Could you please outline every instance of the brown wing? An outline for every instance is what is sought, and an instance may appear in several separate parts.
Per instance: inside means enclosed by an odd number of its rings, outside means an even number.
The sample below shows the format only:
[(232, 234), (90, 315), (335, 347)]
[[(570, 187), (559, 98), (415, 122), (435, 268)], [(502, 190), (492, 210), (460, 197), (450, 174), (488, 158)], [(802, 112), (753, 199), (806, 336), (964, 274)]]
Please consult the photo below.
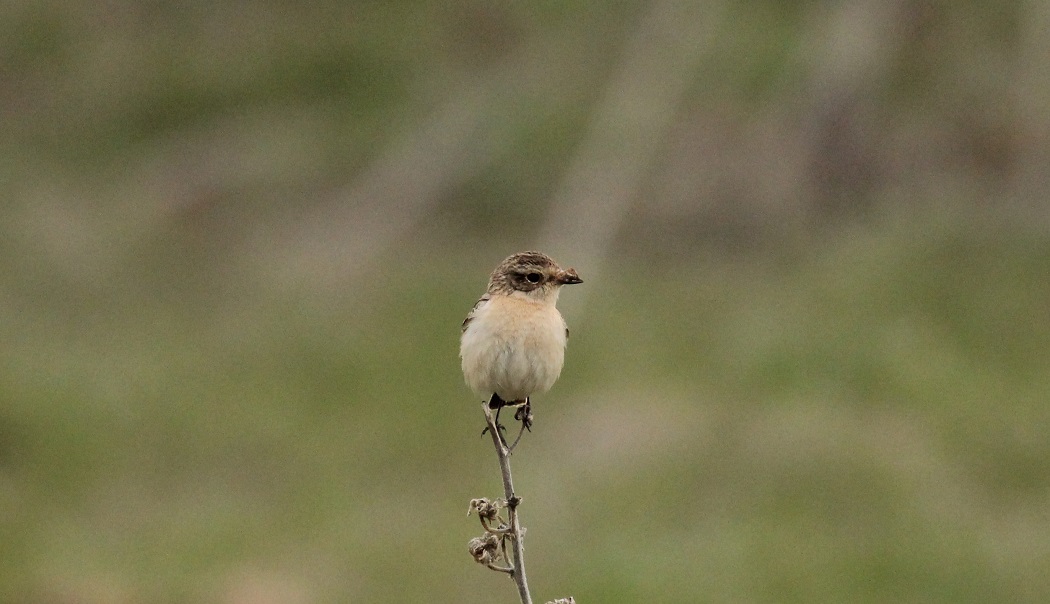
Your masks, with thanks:
[(474, 318), (476, 313), (491, 297), (487, 294), (484, 295), (478, 300), (462, 323), (461, 328), (461, 332), (466, 330), (469, 324)]

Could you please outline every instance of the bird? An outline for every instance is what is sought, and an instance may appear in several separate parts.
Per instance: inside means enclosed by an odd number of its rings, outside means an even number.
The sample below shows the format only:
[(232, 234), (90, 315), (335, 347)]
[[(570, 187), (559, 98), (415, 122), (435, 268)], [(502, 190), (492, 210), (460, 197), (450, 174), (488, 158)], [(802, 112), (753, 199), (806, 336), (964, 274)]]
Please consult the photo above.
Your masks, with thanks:
[(569, 330), (556, 305), (562, 285), (583, 283), (574, 268), (563, 269), (548, 255), (535, 251), (514, 253), (501, 262), (491, 273), (486, 291), (477, 302), (462, 323), (460, 354), (465, 382), (479, 396), (488, 401), (488, 408), (497, 410), (497, 427), (499, 410), (506, 406), (519, 407), (514, 417), (521, 421), (523, 430), (531, 427), (531, 395), (549, 391), (562, 371)]

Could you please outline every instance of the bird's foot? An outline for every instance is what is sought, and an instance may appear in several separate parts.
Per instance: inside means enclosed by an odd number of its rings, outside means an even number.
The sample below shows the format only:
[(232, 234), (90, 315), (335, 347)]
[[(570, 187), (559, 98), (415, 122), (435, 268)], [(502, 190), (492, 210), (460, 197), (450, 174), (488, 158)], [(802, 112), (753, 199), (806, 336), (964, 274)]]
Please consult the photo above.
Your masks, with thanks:
[[(500, 433), (500, 439), (505, 443), (505, 439), (506, 427), (503, 425), (497, 423), (496, 425)], [(490, 428), (487, 426), (481, 432), (482, 437), (489, 432)]]
[(523, 429), (529, 430), (531, 433), (531, 427), (533, 423), (533, 415), (531, 409), (530, 399), (526, 397), (524, 404), (516, 410), (514, 418), (522, 423)]
[[(530, 431), (533, 423), (533, 417), (529, 396), (522, 400), (506, 401), (494, 392), (487, 404), (490, 410), (495, 409), (496, 413), (493, 422), (499, 432), (498, 436), (501, 443), (509, 452), (515, 448), (526, 430)], [(509, 406), (517, 407), (513, 418), (521, 423), (521, 429), (513, 444), (508, 444), (505, 434), (506, 428), (498, 422), (502, 408)], [(488, 425), (482, 432), (482, 436), (489, 431)]]
[(533, 418), (531, 410), (530, 398), (526, 398), (524, 404), (519, 407), (515, 413), (515, 419), (521, 422), (521, 428), (513, 444), (507, 446), (508, 453), (512, 452), (517, 445), (526, 430), (531, 431), (531, 427)]
[[(495, 409), (496, 413), (493, 423), (497, 428), (498, 432), (497, 436), (502, 446), (506, 447), (507, 444), (505, 435), (506, 427), (499, 423), (499, 419), (500, 413), (503, 407), (509, 404), (495, 393), (493, 393), (487, 405), (490, 410)], [(482, 436), (489, 432), (491, 426), (486, 426), (481, 433)]]

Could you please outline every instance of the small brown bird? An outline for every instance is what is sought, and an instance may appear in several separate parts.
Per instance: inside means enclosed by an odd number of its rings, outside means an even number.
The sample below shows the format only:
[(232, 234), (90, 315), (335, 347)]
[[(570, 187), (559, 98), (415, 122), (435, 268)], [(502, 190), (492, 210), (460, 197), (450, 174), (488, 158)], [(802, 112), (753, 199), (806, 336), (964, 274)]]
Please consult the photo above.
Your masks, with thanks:
[(491, 274), (487, 291), (479, 300), (463, 322), (460, 353), (465, 382), (478, 395), (489, 400), (489, 408), (498, 409), (504, 406), (524, 406), (524, 413), (515, 414), (528, 428), (530, 395), (548, 391), (561, 373), (569, 331), (556, 305), (561, 286), (583, 282), (573, 268), (563, 269), (547, 255), (532, 250), (512, 255), (503, 261)]

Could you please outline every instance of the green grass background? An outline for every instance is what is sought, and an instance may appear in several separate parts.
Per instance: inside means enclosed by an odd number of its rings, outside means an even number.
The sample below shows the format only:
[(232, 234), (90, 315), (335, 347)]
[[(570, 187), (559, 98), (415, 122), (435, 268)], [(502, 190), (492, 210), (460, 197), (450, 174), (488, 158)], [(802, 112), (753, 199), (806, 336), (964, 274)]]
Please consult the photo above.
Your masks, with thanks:
[[(0, 601), (36, 603), (513, 602), (511, 582), (472, 563), (465, 545), (480, 529), (465, 513), (470, 498), (500, 494), (498, 466), (458, 367), (458, 328), (496, 262), (517, 249), (544, 246), (542, 223), (626, 42), (649, 4), (542, 3), (507, 8), (473, 2), (352, 3), (320, 9), (291, 5), (17, 2), (2, 8), (0, 184)], [(1041, 183), (1012, 186), (1026, 159), (1043, 157), (1046, 142), (1020, 105), (997, 106), (1023, 83), (1001, 88), (994, 65), (1025, 65), (1025, 4), (967, 2), (951, 9), (927, 2), (910, 19), (866, 109), (896, 134), (917, 132), (942, 155), (906, 157), (903, 181), (885, 175), (912, 141), (849, 131), (847, 149), (872, 145), (871, 173), (846, 167), (793, 206), (790, 220), (724, 186), (708, 189), (723, 205), (661, 201), (661, 171), (654, 169), (612, 242), (587, 257), (561, 239), (556, 256), (586, 280), (562, 294), (572, 334), (563, 379), (535, 403), (536, 425), (513, 456), (535, 600), (573, 595), (578, 602), (1043, 602), (1050, 599), (1050, 240)], [(333, 235), (334, 259), (296, 246), (299, 235), (325, 249), (325, 230), (289, 229), (305, 216), (342, 217), (333, 200), (460, 86), (499, 77), (520, 48), (545, 48), (550, 85), (514, 99), (509, 114), (490, 117), (504, 143), (416, 214), (384, 245), (353, 247)], [(727, 142), (695, 168), (721, 173), (753, 123), (805, 99), (805, 83), (824, 76), (809, 63), (809, 37), (835, 10), (818, 3), (710, 3), (716, 26), (678, 114), (715, 125)], [(331, 220), (356, 242), (369, 230)], [(601, 258), (600, 270), (573, 257)]]

